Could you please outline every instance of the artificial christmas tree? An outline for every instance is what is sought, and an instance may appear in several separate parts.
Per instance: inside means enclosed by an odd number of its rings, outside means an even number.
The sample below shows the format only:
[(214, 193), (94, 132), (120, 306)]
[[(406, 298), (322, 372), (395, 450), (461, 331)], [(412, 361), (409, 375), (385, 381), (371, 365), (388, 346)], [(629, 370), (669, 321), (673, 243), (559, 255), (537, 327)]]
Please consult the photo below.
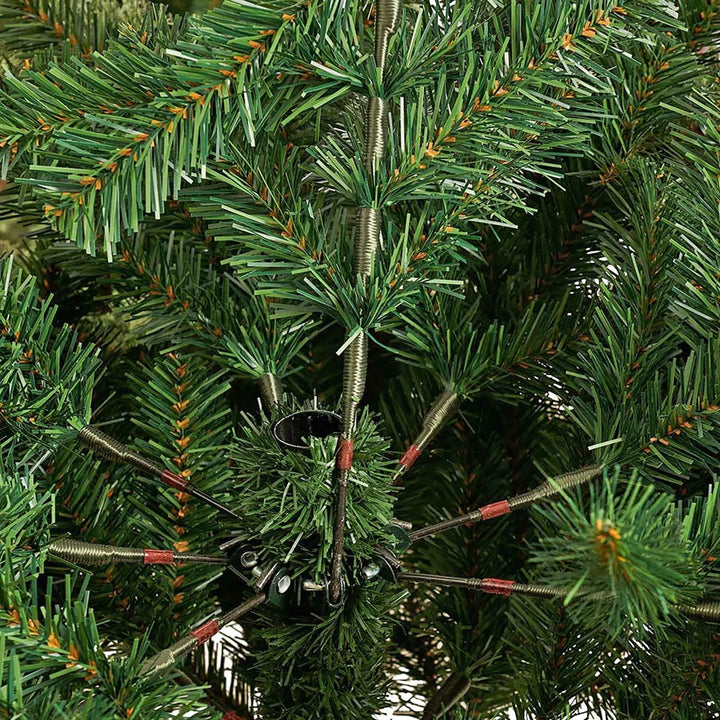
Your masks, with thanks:
[(431, 3), (226, 0), (217, 8), (183, 17), (156, 6), (6, 0), (0, 6), (2, 215), (25, 231), (8, 239), (0, 289), (0, 543), (0, 707), (6, 717), (53, 718), (423, 718), (717, 718), (720, 519), (715, 471), (720, 453), (719, 90), (714, 3), (485, 2)]

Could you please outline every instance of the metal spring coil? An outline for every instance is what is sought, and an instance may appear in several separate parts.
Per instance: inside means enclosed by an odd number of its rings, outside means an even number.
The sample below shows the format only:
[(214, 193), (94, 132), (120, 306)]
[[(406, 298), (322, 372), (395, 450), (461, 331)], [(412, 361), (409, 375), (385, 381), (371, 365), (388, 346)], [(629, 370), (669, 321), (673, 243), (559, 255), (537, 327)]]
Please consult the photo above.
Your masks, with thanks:
[[(191, 634), (184, 637), (169, 647), (160, 651), (145, 662), (141, 669), (142, 674), (160, 673), (170, 668), (198, 645), (199, 641), (197, 635)], [(258, 593), (217, 620), (217, 628), (221, 629), (231, 622), (237, 619), (264, 602), (266, 598), (265, 593)]]
[(221, 629), (231, 622), (236, 620), (253, 609), (264, 603), (267, 596), (263, 591), (253, 596), (243, 603), (222, 616), (217, 621), (218, 627)]
[(373, 267), (375, 253), (378, 245), (380, 233), (380, 214), (377, 208), (358, 207), (356, 218), (357, 232), (355, 248), (355, 267), (356, 273), (364, 277), (369, 276)]
[(402, 9), (402, 0), (378, 0), (376, 7), (375, 30), (375, 44), (374, 53), (376, 65), (381, 70), (381, 78), (384, 73), (390, 36), (396, 31), (399, 25)]
[(77, 564), (94, 565), (100, 565), (114, 563), (133, 563), (142, 562), (144, 558), (144, 550), (135, 548), (119, 547), (108, 545), (88, 543), (67, 538), (53, 541), (48, 548), (50, 553), (64, 559)]
[(602, 473), (602, 468), (598, 466), (589, 466), (560, 475), (549, 482), (545, 482), (538, 487), (526, 493), (521, 494), (509, 499), (508, 503), (511, 509), (516, 509), (521, 508), (552, 496), (560, 492), (582, 484), (596, 477)]
[(413, 444), (422, 449), (431, 441), (438, 432), (443, 424), (455, 411), (459, 403), (459, 397), (457, 393), (452, 390), (445, 390), (438, 398), (426, 415), (423, 420), (423, 427)]
[(260, 390), (263, 402), (268, 410), (272, 410), (277, 405), (281, 403), (283, 395), (283, 387), (281, 382), (277, 376), (272, 373), (266, 373), (259, 378)]
[(553, 587), (531, 584), (515, 583), (512, 588), (513, 594), (520, 594), (549, 599), (556, 598), (563, 598), (568, 595), (568, 591)]
[(158, 475), (162, 471), (155, 463), (129, 448), (124, 444), (92, 426), (83, 426), (78, 435), (78, 439), (100, 457), (111, 461), (130, 464), (148, 474), (154, 476)]
[[(512, 588), (512, 593), (525, 595), (547, 599), (563, 599), (567, 597), (570, 591), (566, 589), (549, 586), (535, 584), (515, 583)], [(587, 600), (593, 602), (599, 602), (611, 599), (614, 594), (610, 591), (597, 591), (587, 594), (578, 594), (578, 600)]]
[(368, 173), (372, 174), (375, 166), (375, 162), (383, 157), (386, 143), (387, 113), (387, 103), (384, 99), (377, 97), (369, 97), (366, 115), (364, 165)]
[(169, 647), (162, 650), (147, 660), (146, 660), (141, 669), (141, 674), (149, 674), (160, 673), (169, 669), (198, 645), (198, 639), (192, 635), (188, 635)]
[(713, 621), (720, 621), (720, 601), (711, 601), (709, 602), (704, 602), (694, 606), (680, 606), (679, 608), (686, 616)]
[(347, 355), (344, 364), (342, 412), (343, 418), (343, 434), (344, 438), (350, 438), (354, 429), (357, 407), (364, 393), (366, 378), (368, 351), (368, 339), (366, 333), (360, 332), (346, 350)]

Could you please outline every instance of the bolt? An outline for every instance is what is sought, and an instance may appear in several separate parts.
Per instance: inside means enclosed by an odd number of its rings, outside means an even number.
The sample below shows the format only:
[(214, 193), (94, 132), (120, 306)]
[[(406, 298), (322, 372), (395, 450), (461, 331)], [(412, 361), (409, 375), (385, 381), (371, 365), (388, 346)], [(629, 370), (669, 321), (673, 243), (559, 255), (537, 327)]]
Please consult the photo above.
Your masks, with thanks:
[(310, 592), (317, 592), (325, 590), (326, 584), (324, 583), (317, 583), (311, 580), (304, 580), (302, 584), (303, 590)]
[(370, 580), (376, 577), (380, 572), (380, 567), (375, 563), (371, 563), (361, 568), (361, 573), (365, 580)]

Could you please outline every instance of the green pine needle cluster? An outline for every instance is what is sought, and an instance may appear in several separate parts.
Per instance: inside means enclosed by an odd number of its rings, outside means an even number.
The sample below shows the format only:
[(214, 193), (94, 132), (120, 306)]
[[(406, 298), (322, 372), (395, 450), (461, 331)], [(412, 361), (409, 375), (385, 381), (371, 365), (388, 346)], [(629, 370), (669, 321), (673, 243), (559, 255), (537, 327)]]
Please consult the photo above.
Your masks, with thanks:
[(699, 559), (683, 541), (683, 529), (671, 497), (657, 493), (652, 486), (642, 484), (632, 477), (619, 484), (617, 473), (599, 488), (591, 487), (588, 508), (571, 500), (552, 509), (539, 508), (541, 538), (531, 560), (538, 565), (534, 573), (556, 587), (567, 586), (570, 592), (565, 602), (578, 621), (596, 627), (606, 624), (610, 633), (619, 628), (630, 629), (641, 637), (644, 624), (661, 633), (664, 623), (677, 617), (677, 605), (694, 603), (701, 594), (699, 583), (687, 582), (698, 570)]

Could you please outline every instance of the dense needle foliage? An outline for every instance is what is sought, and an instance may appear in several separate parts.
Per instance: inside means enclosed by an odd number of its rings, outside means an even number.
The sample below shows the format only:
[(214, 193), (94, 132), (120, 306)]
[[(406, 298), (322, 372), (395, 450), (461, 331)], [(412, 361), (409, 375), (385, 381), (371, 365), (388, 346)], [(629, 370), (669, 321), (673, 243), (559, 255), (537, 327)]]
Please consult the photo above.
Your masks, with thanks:
[[(14, 718), (367, 720), (390, 707), (397, 717), (552, 720), (573, 717), (678, 720), (720, 717), (720, 489), (720, 93), (715, 0), (633, 0), (621, 6), (595, 0), (469, 0), (405, 3), (381, 69), (372, 45), (388, 0), (230, 0), (190, 9), (101, 0), (0, 0), (0, 501), (0, 717)], [(291, 601), (265, 605), (163, 674), (144, 672), (146, 658), (249, 597), (251, 580), (213, 564), (80, 566), (47, 552), (51, 541), (65, 537), (118, 546), (213, 554), (230, 539), (254, 550), (264, 568), (277, 561), (292, 580)], [(368, 374), (356, 427), (345, 520), (342, 600), (333, 604), (322, 588), (331, 571), (342, 444), (335, 435), (313, 440), (307, 453), (282, 449), (271, 428), (282, 415), (314, 407), (342, 412), (343, 362), (360, 338), (369, 338)], [(184, 493), (88, 453), (77, 433), (91, 422), (234, 509), (237, 521)], [(395, 549), (405, 571), (518, 582), (462, 588), (373, 574), (379, 548)], [(377, 213), (381, 239), (367, 274), (356, 270), (358, 208)], [(433, 439), (408, 471), (396, 479), (397, 461), (429, 425), (436, 398), (451, 398)], [(387, 109), (387, 141), (378, 159), (366, 163), (368, 104), (381, 99)], [(490, 505), (483, 518), (410, 543), (395, 519), (420, 528)], [(258, 405), (259, 385), (271, 376), (284, 385), (281, 403)], [(591, 467), (592, 481), (557, 489), (565, 473)], [(533, 499), (511, 507), (501, 503), (532, 491)]]

